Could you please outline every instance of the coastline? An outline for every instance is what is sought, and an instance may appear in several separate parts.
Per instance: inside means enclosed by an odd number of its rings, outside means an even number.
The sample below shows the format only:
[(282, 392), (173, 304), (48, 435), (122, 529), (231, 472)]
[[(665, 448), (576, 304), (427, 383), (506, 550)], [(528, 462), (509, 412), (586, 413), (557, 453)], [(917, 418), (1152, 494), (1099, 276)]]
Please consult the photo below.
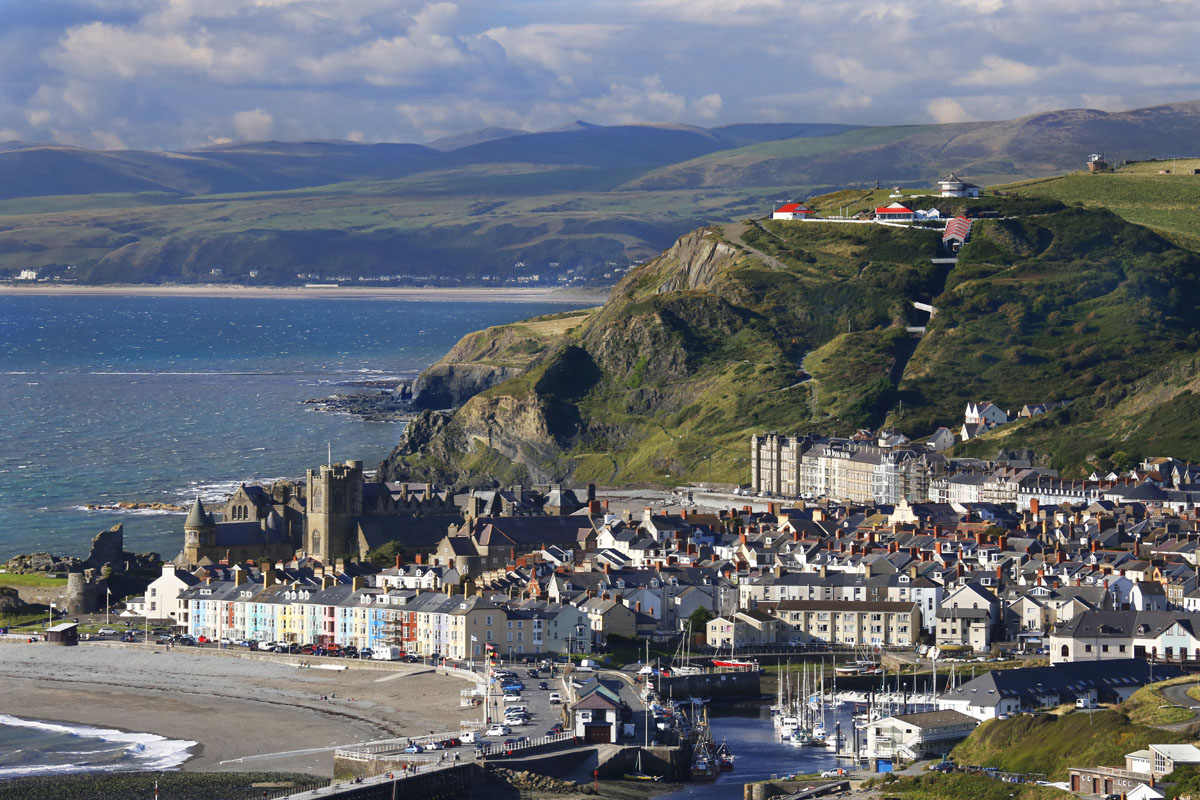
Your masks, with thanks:
[(608, 290), (578, 290), (551, 288), (464, 287), (460, 288), (419, 287), (401, 288), (348, 286), (335, 288), (222, 285), (110, 285), (92, 286), (38, 283), (30, 285), (0, 284), (0, 295), (83, 296), (146, 296), (278, 299), (342, 299), (451, 301), (472, 302), (527, 302), (601, 304), (607, 299)]
[[(17, 643), (0, 645), (0, 679), (5, 687), (4, 713), (22, 719), (154, 734), (170, 739), (198, 742), (180, 768), (186, 772), (290, 772), (331, 778), (334, 747), (367, 741), (459, 729), (459, 721), (471, 713), (459, 707), (459, 694), (467, 682), (418, 666), (388, 670), (352, 666), (344, 672), (295, 669), (292, 659), (198, 652), (191, 649), (80, 643), (77, 647)], [(425, 701), (415, 706), (404, 700), (415, 696)]]

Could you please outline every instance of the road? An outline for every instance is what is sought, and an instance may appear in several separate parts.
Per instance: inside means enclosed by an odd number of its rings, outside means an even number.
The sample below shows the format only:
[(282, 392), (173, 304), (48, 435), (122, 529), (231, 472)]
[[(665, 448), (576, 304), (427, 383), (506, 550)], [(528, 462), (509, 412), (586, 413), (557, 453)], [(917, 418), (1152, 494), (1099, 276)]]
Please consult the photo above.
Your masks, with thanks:
[(1157, 726), (1154, 726), (1169, 730), (1183, 730), (1194, 724), (1197, 720), (1197, 712), (1200, 708), (1196, 700), (1187, 694), (1188, 690), (1196, 687), (1197, 683), (1193, 682), (1162, 687), (1161, 693), (1169, 702), (1179, 705), (1191, 711), (1193, 716), (1183, 722)]

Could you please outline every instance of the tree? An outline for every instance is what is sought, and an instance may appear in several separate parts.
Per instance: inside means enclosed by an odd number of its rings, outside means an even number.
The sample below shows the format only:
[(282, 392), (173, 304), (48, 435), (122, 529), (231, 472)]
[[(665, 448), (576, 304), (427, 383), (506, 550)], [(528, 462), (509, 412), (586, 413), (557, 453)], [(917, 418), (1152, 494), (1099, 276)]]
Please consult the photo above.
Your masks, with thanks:
[(707, 607), (699, 607), (689, 615), (688, 619), (693, 634), (705, 632), (707, 623), (713, 618), (713, 615)]

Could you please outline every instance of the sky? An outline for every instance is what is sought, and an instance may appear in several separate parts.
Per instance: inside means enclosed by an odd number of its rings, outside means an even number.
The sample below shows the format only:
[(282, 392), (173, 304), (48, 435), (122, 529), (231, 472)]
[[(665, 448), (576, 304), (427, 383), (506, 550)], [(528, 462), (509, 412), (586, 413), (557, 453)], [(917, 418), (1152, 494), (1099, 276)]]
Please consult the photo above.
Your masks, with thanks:
[(106, 149), (184, 149), (229, 141), (327, 139), (421, 142), (490, 125), (540, 131), (579, 119), (598, 124), (670, 122), (709, 126), (740, 122), (838, 122), (873, 125), (1005, 119), (1045, 110), (1085, 107), (1114, 111), (1200, 98), (1200, 17), (1192, 0), (487, 0), (0, 0), (0, 139), (59, 143)]

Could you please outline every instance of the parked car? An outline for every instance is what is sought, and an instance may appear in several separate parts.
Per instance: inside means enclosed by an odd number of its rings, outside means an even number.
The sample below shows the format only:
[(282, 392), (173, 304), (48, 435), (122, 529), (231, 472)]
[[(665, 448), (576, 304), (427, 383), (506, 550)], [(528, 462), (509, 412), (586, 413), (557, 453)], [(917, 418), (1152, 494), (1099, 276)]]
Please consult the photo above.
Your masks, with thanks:
[(499, 725), (497, 724), (488, 729), (484, 734), (488, 736), (503, 736), (510, 735), (512, 732), (510, 727), (503, 725)]
[(548, 697), (548, 702), (553, 705), (554, 704), (562, 704), (562, 698), (560, 693), (556, 692), (551, 692)]
[(433, 751), (440, 750), (444, 749), (440, 741), (430, 741), (425, 744), (424, 747), (427, 750)]
[(361, 659), (369, 659), (373, 657), (373, 650), (370, 648), (364, 648), (358, 651), (358, 657)]
[(118, 632), (114, 629), (105, 627), (106, 628), (101, 628), (96, 632), (101, 635), (114, 635)]
[(462, 741), (458, 738), (449, 738), (441, 742), (442, 747), (445, 748), (457, 747), (461, 745)]
[(504, 703), (516, 703), (521, 702), (522, 698), (519, 692), (507, 692), (504, 696)]
[(954, 770), (955, 766), (954, 762), (950, 761), (941, 761), (930, 766), (929, 769), (933, 771), (944, 772), (950, 772)]
[(412, 744), (406, 747), (405, 747), (403, 752), (407, 754), (418, 754), (424, 752), (424, 748), (418, 744)]
[(545, 690), (549, 689), (549, 685), (547, 681), (540, 681), (538, 685), (538, 690)]

